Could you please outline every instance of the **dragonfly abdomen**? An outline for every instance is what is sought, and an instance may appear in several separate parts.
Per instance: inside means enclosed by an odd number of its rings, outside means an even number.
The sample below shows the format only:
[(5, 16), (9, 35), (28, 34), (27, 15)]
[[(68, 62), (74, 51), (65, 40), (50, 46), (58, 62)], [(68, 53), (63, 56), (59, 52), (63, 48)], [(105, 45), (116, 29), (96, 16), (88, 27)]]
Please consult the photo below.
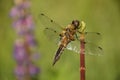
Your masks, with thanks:
[(59, 60), (62, 53), (65, 47), (62, 45), (60, 45), (58, 49), (54, 58), (53, 65), (55, 65), (55, 63)]

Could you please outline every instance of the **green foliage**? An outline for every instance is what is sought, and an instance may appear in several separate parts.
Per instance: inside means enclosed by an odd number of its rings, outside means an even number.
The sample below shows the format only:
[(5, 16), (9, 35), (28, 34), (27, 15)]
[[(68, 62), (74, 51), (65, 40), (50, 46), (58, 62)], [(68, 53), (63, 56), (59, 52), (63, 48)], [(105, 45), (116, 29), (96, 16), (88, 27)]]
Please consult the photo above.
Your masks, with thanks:
[[(120, 49), (119, 51), (120, 45), (120, 39), (119, 35), (120, 33), (119, 29), (120, 23), (119, 24), (120, 18), (120, 9), (119, 4), (116, 2), (120, 0), (65, 0), (49, 0), (51, 1), (45, 0), (31, 0), (32, 2), (32, 13), (34, 16), (36, 24), (36, 37), (38, 41), (39, 45), (39, 50), (41, 53), (41, 58), (37, 63), (41, 68), (40, 80), (79, 80), (79, 54), (76, 54), (72, 52), (66, 51), (64, 53), (61, 58), (53, 68), (52, 63), (52, 62), (54, 54), (57, 48), (53, 43), (46, 38), (43, 32), (43, 28), (44, 28), (41, 24), (39, 18), (38, 20), (38, 16), (40, 13), (44, 13), (62, 25), (66, 25), (72, 21), (73, 19), (77, 19), (85, 21), (86, 25), (86, 30), (92, 32), (98, 32), (102, 33), (102, 46), (104, 51), (104, 55), (102, 56), (94, 56), (86, 55), (86, 80), (120, 80), (120, 63), (119, 65), (120, 57), (119, 59), (120, 53), (119, 55)], [(12, 2), (7, 0), (1, 1), (0, 2), (0, 80), (15, 80), (13, 73), (13, 69), (15, 65), (15, 62), (13, 58), (13, 52), (12, 54), (14, 40), (16, 35), (15, 36), (15, 32), (12, 28), (10, 19), (8, 15), (10, 10), (12, 6)]]

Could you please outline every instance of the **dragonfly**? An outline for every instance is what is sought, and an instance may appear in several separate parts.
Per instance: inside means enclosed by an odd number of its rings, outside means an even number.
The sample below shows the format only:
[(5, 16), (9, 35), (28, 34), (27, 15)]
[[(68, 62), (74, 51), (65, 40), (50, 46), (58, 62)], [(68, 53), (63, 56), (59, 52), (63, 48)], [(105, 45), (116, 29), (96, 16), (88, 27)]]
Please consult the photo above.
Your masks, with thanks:
[(58, 44), (58, 48), (56, 52), (55, 53), (54, 59), (53, 61), (53, 65), (55, 65), (55, 64), (60, 58), (65, 49), (72, 51), (76, 53), (80, 53), (80, 42), (83, 38), (84, 39), (85, 51), (84, 49), (85, 53), (92, 55), (101, 55), (103, 52), (102, 48), (98, 45), (96, 44), (98, 44), (100, 39), (101, 39), (101, 34), (97, 32), (85, 32), (85, 23), (82, 21), (77, 20), (73, 20), (71, 23), (64, 27), (63, 27), (59, 24), (57, 23), (53, 20), (44, 14), (42, 12), (39, 16), (40, 21), (43, 25), (44, 27), (44, 32), (48, 39)]

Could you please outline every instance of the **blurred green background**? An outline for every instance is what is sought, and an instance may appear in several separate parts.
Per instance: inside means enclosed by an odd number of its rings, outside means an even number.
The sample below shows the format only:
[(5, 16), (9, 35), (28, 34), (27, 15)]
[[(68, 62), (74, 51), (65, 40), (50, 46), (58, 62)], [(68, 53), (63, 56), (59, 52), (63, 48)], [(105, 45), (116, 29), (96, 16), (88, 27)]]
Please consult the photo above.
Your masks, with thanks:
[[(33, 3), (32, 4), (31, 10), (35, 20), (36, 24), (35, 36), (39, 44), (39, 50), (41, 54), (41, 56), (40, 60), (36, 62), (39, 67), (40, 65), (41, 71), (41, 73), (39, 77), (39, 80), (80, 80), (79, 77), (79, 55), (72, 52), (66, 51), (65, 52), (62, 56), (59, 62), (53, 67), (52, 64), (53, 57), (57, 47), (46, 38), (43, 32), (43, 27), (40, 22), (38, 16), (40, 13), (44, 13), (57, 22), (62, 25), (66, 25), (72, 21), (74, 19), (84, 20), (86, 22), (86, 26), (87, 26), (86, 30), (92, 32), (101, 32), (102, 34), (102, 46), (104, 51), (104, 55), (102, 56), (96, 56), (86, 55), (86, 80), (120, 80), (120, 1), (118, 0), (29, 0)], [(13, 48), (13, 44), (16, 38), (15, 32), (12, 28), (12, 21), (9, 17), (9, 13), (11, 9), (14, 5), (12, 0), (0, 0), (0, 80), (15, 80), (14, 73), (13, 75), (13, 70), (16, 64), (13, 58), (13, 54), (12, 52)]]

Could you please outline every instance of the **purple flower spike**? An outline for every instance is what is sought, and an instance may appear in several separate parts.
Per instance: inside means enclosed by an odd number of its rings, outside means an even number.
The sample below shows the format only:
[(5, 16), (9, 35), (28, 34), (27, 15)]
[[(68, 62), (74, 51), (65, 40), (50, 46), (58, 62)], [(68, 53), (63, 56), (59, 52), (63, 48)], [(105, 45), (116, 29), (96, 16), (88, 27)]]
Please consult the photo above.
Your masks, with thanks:
[(18, 47), (23, 47), (24, 45), (24, 40), (21, 38), (17, 39), (16, 38), (15, 46)]
[(25, 17), (27, 18), (21, 18), (18, 20), (17, 20), (13, 23), (13, 27), (14, 27), (18, 34), (24, 34), (25, 32), (32, 31), (34, 29), (34, 25), (32, 19), (32, 17), (30, 16)]
[(17, 77), (21, 77), (25, 76), (25, 68), (22, 66), (20, 65), (15, 68), (15, 73)]
[(27, 0), (21, 5), (25, 8), (29, 8), (31, 5), (29, 1), (30, 0)]
[(14, 52), (14, 57), (19, 64), (23, 63), (25, 60), (27, 56), (27, 55), (24, 48), (24, 43), (22, 39), (17, 39), (19, 40), (16, 40)]
[(19, 19), (20, 20), (15, 21), (13, 24), (14, 29), (16, 30), (17, 34), (23, 34), (24, 32), (23, 33), (24, 29), (22, 23), (23, 22)]
[(21, 51), (17, 50), (19, 51), (16, 50), (15, 54), (14, 52), (14, 57), (19, 64), (21, 64), (25, 62), (27, 57), (26, 52), (25, 54), (24, 50), (19, 50)]
[(10, 13), (10, 17), (15, 18), (17, 15), (18, 17), (19, 11), (17, 8), (18, 7), (13, 7)]
[(29, 71), (31, 75), (36, 75), (40, 72), (39, 68), (35, 66), (32, 64), (29, 66)]
[(14, 2), (16, 5), (17, 6), (24, 8), (29, 8), (31, 5), (29, 1), (30, 0), (14, 0)]
[(13, 7), (10, 13), (10, 17), (18, 19), (17, 18), (23, 17), (24, 13), (23, 15), (24, 10), (16, 6), (14, 7)]
[(17, 64), (17, 68), (16, 66), (14, 73), (15, 72), (17, 80), (29, 80), (27, 79), (32, 80), (38, 80), (38, 77), (37, 76), (40, 71), (39, 68), (34, 65), (34, 60), (33, 58), (37, 59), (39, 55), (37, 53), (37, 55), (35, 54), (39, 51), (37, 51), (36, 41), (34, 37), (34, 27), (35, 27), (33, 19), (31, 14), (30, 13), (30, 9), (29, 9), (31, 5), (30, 2), (30, 0), (14, 0), (14, 2), (15, 6), (11, 9), (10, 16), (13, 20), (13, 24), (12, 22), (13, 27), (17, 34), (17, 40), (15, 42), (14, 47), (14, 51), (13, 55), (15, 60)]
[(36, 40), (35, 40), (33, 35), (31, 34), (27, 34), (26, 37), (27, 42), (28, 40), (29, 45), (33, 47), (36, 46)]
[(33, 30), (34, 29), (34, 25), (33, 20), (31, 15), (29, 15), (28, 17), (27, 15), (26, 22), (26, 26), (29, 28), (27, 29)]

